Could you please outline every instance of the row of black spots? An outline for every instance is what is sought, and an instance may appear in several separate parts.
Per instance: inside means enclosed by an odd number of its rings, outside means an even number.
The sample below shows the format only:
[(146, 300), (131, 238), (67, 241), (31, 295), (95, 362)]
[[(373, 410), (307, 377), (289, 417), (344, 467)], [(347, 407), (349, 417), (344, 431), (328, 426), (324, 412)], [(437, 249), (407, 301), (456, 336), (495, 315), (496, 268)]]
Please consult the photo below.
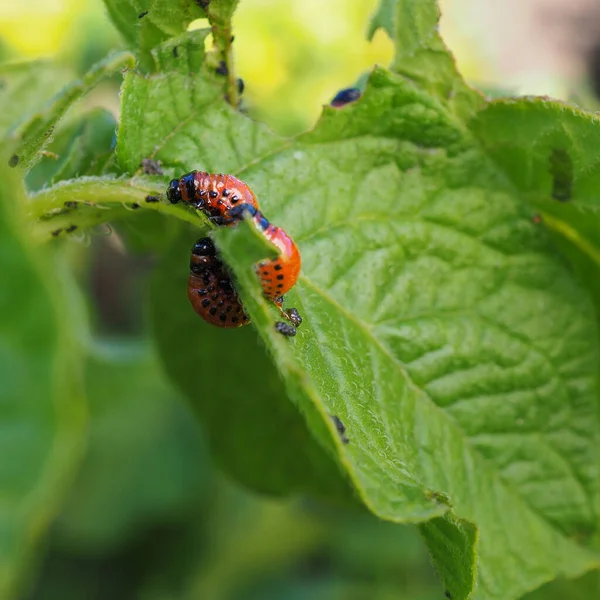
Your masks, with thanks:
[(556, 148), (551, 151), (549, 162), (549, 169), (552, 180), (552, 197), (559, 202), (566, 202), (570, 200), (572, 196), (573, 175), (573, 162), (568, 152), (561, 148)]
[(52, 237), (57, 237), (63, 232), (67, 233), (71, 233), (78, 229), (78, 225), (72, 225), (65, 228), (60, 228), (55, 230), (51, 232)]

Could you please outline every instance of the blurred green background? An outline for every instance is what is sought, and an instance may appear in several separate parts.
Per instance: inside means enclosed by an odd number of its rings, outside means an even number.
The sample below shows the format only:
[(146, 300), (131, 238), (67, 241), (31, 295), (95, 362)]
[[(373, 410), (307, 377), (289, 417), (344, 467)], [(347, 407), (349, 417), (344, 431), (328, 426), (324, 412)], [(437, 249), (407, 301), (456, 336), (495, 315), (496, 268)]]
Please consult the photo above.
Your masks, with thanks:
[[(178, 599), (238, 600), (247, 599), (386, 599), (431, 600), (445, 597), (415, 528), (379, 522), (365, 512), (327, 505), (305, 498), (266, 498), (240, 487), (221, 473), (208, 456), (202, 429), (182, 399), (165, 378), (146, 335), (146, 318), (137, 300), (152, 270), (152, 257), (128, 255), (116, 235), (95, 235), (83, 254), (77, 247), (80, 282), (90, 293), (94, 336), (88, 361), (88, 400), (91, 423), (86, 455), (74, 485), (28, 580), (22, 597), (29, 600)], [(246, 85), (244, 103), (251, 116), (264, 121), (281, 134), (293, 135), (310, 127), (338, 89), (351, 85), (374, 64), (388, 64), (393, 46), (381, 31), (369, 44), (363, 34), (378, 0), (243, 0), (234, 21), (236, 66)], [(465, 76), (491, 90), (499, 88), (564, 97), (591, 98), (586, 81), (586, 58), (594, 45), (594, 34), (586, 43), (560, 44), (542, 17), (522, 37), (514, 23), (523, 23), (518, 2), (506, 1), (500, 14), (492, 1), (445, 0), (442, 30)], [(30, 0), (0, 3), (0, 59), (52, 58), (75, 76), (122, 43), (106, 17), (101, 0)], [(108, 81), (83, 100), (78, 111), (99, 105), (118, 115), (118, 81)], [(559, 583), (536, 593), (535, 598), (586, 597), (587, 585), (595, 585), (595, 574), (567, 592)], [(563, 18), (562, 40), (578, 37)], [(554, 2), (559, 20), (566, 3)]]

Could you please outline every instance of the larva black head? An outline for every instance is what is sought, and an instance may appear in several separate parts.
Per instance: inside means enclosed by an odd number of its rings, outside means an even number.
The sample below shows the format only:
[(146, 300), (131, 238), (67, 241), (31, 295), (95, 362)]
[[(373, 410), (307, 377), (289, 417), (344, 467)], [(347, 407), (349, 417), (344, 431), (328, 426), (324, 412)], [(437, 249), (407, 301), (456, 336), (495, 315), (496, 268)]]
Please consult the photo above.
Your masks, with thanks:
[(179, 186), (179, 180), (175, 179), (170, 181), (169, 186), (167, 192), (167, 197), (170, 202), (174, 204), (180, 202), (182, 198)]
[(197, 240), (192, 249), (192, 254), (199, 256), (216, 256), (216, 250), (211, 238), (206, 237), (201, 239)]

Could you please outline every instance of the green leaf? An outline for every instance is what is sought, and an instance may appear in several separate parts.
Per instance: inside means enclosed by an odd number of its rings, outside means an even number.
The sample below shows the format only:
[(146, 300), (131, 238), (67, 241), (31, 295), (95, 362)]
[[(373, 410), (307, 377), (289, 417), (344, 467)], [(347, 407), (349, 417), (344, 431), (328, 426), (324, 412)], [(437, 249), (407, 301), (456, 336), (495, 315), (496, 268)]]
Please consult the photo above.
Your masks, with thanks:
[(45, 103), (61, 89), (72, 77), (71, 72), (53, 65), (49, 62), (38, 60), (0, 65), (0, 134), (3, 138), (7, 132), (13, 133), (31, 114), (41, 110)]
[(9, 162), (11, 166), (18, 166), (28, 169), (39, 159), (39, 154), (49, 143), (57, 123), (64, 115), (70, 106), (82, 97), (102, 80), (125, 68), (133, 66), (134, 62), (133, 56), (128, 53), (120, 53), (109, 56), (95, 65), (83, 78), (68, 85), (51, 100), (39, 113), (35, 115), (19, 133), (17, 147)]
[(596, 168), (596, 149), (600, 143), (600, 130), (596, 115), (550, 99), (530, 97), (492, 102), (469, 122), (469, 126), (487, 152), (510, 179), (525, 199), (538, 209), (540, 215), (536, 217), (540, 227), (548, 227), (554, 234), (556, 243), (567, 258), (583, 283), (593, 295), (598, 315), (600, 315), (600, 245), (600, 197), (598, 193), (600, 178)]
[(39, 163), (35, 165), (27, 175), (26, 181), (29, 189), (38, 190), (44, 186), (55, 184), (59, 181), (84, 176), (101, 175), (114, 154), (113, 147), (116, 136), (117, 123), (110, 112), (101, 108), (95, 108), (83, 116), (65, 126), (60, 128), (49, 147), (47, 155), (42, 157)]
[(477, 547), (478, 529), (471, 523), (459, 520), (448, 513), (444, 517), (436, 518), (420, 525), (420, 529), (430, 550), (434, 564), (443, 583), (447, 598), (469, 598), (477, 575)]
[(41, 538), (58, 510), (64, 492), (79, 461), (84, 429), (84, 414), (78, 346), (74, 339), (75, 313), (69, 309), (61, 275), (46, 253), (35, 252), (27, 241), (19, 209), (24, 201), (21, 185), (5, 166), (9, 157), (3, 156), (0, 165), (0, 257), (5, 285), (0, 286), (0, 376), (2, 387), (0, 406), (0, 509), (0, 597), (8, 599), (15, 597), (25, 569), (29, 567)]
[(379, 28), (383, 28), (397, 47), (392, 69), (404, 75), (435, 97), (461, 118), (466, 118), (484, 104), (483, 96), (465, 83), (458, 71), (453, 57), (446, 47), (438, 31), (439, 11), (436, 0), (380, 0), (379, 6), (373, 17), (367, 35), (370, 40)]
[[(117, 153), (121, 168), (130, 173), (138, 172), (142, 159), (147, 158), (160, 160), (166, 170), (178, 175), (182, 174), (188, 165), (209, 171), (234, 172), (265, 154), (287, 143), (271, 133), (265, 126), (249, 120), (226, 103), (223, 98), (222, 82), (203, 67), (205, 31), (195, 31), (176, 40), (171, 40), (155, 51), (154, 56), (162, 71), (150, 77), (134, 72), (127, 73), (122, 89), (121, 122), (118, 134)], [(176, 57), (172, 51), (176, 45), (178, 49)]]
[(173, 520), (173, 515), (187, 509), (201, 497), (200, 490), (206, 484), (209, 468), (196, 426), (175, 392), (164, 380), (156, 360), (146, 346), (139, 343), (122, 341), (94, 345), (87, 365), (86, 388), (90, 406), (90, 438), (85, 459), (57, 525), (56, 532), (62, 543), (84, 551), (106, 552), (130, 541), (140, 530), (157, 522)]
[(172, 37), (185, 32), (190, 22), (203, 16), (203, 12), (194, 0), (104, 0), (107, 11), (114, 25), (119, 31), (130, 48), (138, 48), (142, 64), (146, 69), (151, 69), (152, 63), (150, 56), (150, 52), (153, 48)]
[[(238, 174), (252, 186), (266, 214), (298, 241), (303, 256), (303, 275), (287, 300), (306, 318), (295, 339), (286, 341), (273, 330), (274, 313), (257, 292), (241, 240), (244, 230), (222, 232), (219, 246), (236, 274), (244, 302), (286, 381), (289, 392), (305, 415), (337, 414), (345, 425), (349, 445), (337, 444), (340, 457), (365, 504), (380, 517), (396, 521), (423, 520), (435, 502), (450, 503), (454, 514), (479, 528), (477, 598), (514, 598), (560, 573), (571, 577), (599, 564), (597, 556), (585, 549), (585, 541), (597, 528), (598, 486), (597, 328), (590, 300), (557, 257), (545, 232), (532, 221), (533, 211), (524, 206), (517, 192), (468, 134), (441, 106), (405, 79), (377, 70), (360, 102), (339, 111), (328, 109), (314, 132)], [(470, 570), (456, 558), (454, 571), (463, 573), (455, 587), (465, 595)], [(434, 557), (447, 554), (429, 528), (423, 531)], [(446, 538), (463, 540), (453, 555), (472, 555), (466, 544), (475, 537), (455, 534)], [(438, 564), (443, 577), (452, 567)]]
[(199, 235), (191, 228), (181, 228), (171, 248), (158, 267), (150, 293), (153, 328), (167, 373), (186, 396), (207, 426), (211, 448), (218, 462), (243, 483), (265, 492), (277, 494), (309, 490), (318, 495), (331, 498), (345, 498), (349, 491), (335, 463), (314, 441), (296, 407), (288, 402), (280, 380), (254, 330), (249, 327), (231, 330), (220, 329), (203, 322), (191, 308), (186, 293), (190, 249)]

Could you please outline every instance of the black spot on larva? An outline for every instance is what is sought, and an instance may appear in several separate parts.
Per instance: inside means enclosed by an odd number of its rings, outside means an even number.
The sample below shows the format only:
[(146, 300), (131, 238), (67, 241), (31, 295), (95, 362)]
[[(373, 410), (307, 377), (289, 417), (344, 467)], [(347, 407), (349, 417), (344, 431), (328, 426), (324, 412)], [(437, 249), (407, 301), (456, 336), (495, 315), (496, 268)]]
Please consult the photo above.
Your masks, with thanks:
[(267, 270), (263, 270), (262, 274), (265, 276), (267, 276), (271, 273)]
[(214, 293), (213, 295), (212, 293), (212, 300), (217, 300), (218, 296), (218, 293)]
[(179, 54), (178, 50), (178, 46), (177, 45), (173, 47), (173, 56), (176, 58), (178, 58)]
[(215, 199), (213, 198), (217, 198), (219, 194), (218, 193), (218, 192), (214, 190), (210, 190), (209, 193), (209, 197)]
[(65, 201), (64, 204), (65, 208), (77, 208), (77, 207), (79, 203), (76, 201)]
[(332, 420), (341, 439), (344, 444), (349, 444), (349, 439), (345, 436), (346, 431), (346, 427), (340, 419), (340, 418), (335, 415), (330, 415)]
[(210, 292), (214, 292), (214, 288), (215, 289), (213, 285), (211, 285), (208, 287), (208, 291)]
[(284, 275), (283, 274), (279, 274), (276, 276), (277, 280), (282, 280), (284, 279)]
[(144, 200), (148, 203), (156, 203), (160, 202), (160, 196), (147, 195)]
[(197, 295), (202, 296), (206, 295), (207, 292), (206, 289), (201, 288), (196, 290)]
[(225, 302), (222, 298), (217, 304), (218, 307), (222, 307), (225, 303)]
[(8, 166), (12, 168), (16, 167), (18, 164), (20, 159), (18, 155), (15, 154), (11, 156), (8, 162)]
[(148, 10), (145, 10), (138, 15), (138, 19), (142, 19), (144, 17), (148, 14)]
[(277, 263), (274, 267), (275, 270), (280, 270), (284, 267), (279, 263)]
[(203, 283), (208, 286), (211, 280), (211, 279), (210, 275), (206, 274), (203, 277)]
[[(190, 266), (190, 271), (195, 274), (198, 275), (202, 274), (206, 269), (205, 265), (193, 263), (191, 261)], [(206, 280), (205, 283), (206, 285)]]
[(231, 193), (230, 190), (226, 189), (223, 189), (222, 194), (223, 197), (228, 197), (230, 194)]
[(552, 197), (561, 202), (566, 202), (571, 200), (573, 179), (573, 163), (571, 158), (566, 150), (560, 148), (556, 148), (551, 151), (550, 158), (550, 174), (552, 177)]
[(277, 288), (279, 289), (283, 288), (283, 284), (279, 283), (278, 285), (277, 283)]
[(232, 195), (231, 202), (232, 204), (236, 204), (240, 199), (238, 196), (234, 195), (233, 197)]
[(223, 280), (220, 280), (219, 284), (222, 290), (226, 292), (231, 292), (232, 290), (232, 286), (230, 280), (226, 279), (221, 279)]
[(237, 316), (233, 316), (231, 320), (233, 324), (234, 323), (236, 323), (240, 320), (239, 319)]
[(65, 231), (68, 233), (70, 233), (76, 230), (79, 227), (76, 225), (72, 225), (65, 229)]
[(217, 311), (217, 307), (213, 306), (209, 309), (209, 313), (213, 316), (215, 315)]
[(131, 206), (132, 209), (135, 210), (140, 208), (140, 205), (137, 203), (133, 203)]
[(208, 307), (211, 303), (211, 301), (207, 298), (206, 298), (202, 300), (202, 305), (204, 308)]
[(225, 322), (227, 318), (227, 317), (226, 313), (221, 313), (219, 316), (219, 320), (223, 322)]
[(60, 228), (51, 232), (52, 236), (56, 237), (63, 231), (62, 228)]
[(227, 313), (231, 312), (232, 308), (232, 306), (230, 305), (228, 305), (225, 310), (226, 310)]

